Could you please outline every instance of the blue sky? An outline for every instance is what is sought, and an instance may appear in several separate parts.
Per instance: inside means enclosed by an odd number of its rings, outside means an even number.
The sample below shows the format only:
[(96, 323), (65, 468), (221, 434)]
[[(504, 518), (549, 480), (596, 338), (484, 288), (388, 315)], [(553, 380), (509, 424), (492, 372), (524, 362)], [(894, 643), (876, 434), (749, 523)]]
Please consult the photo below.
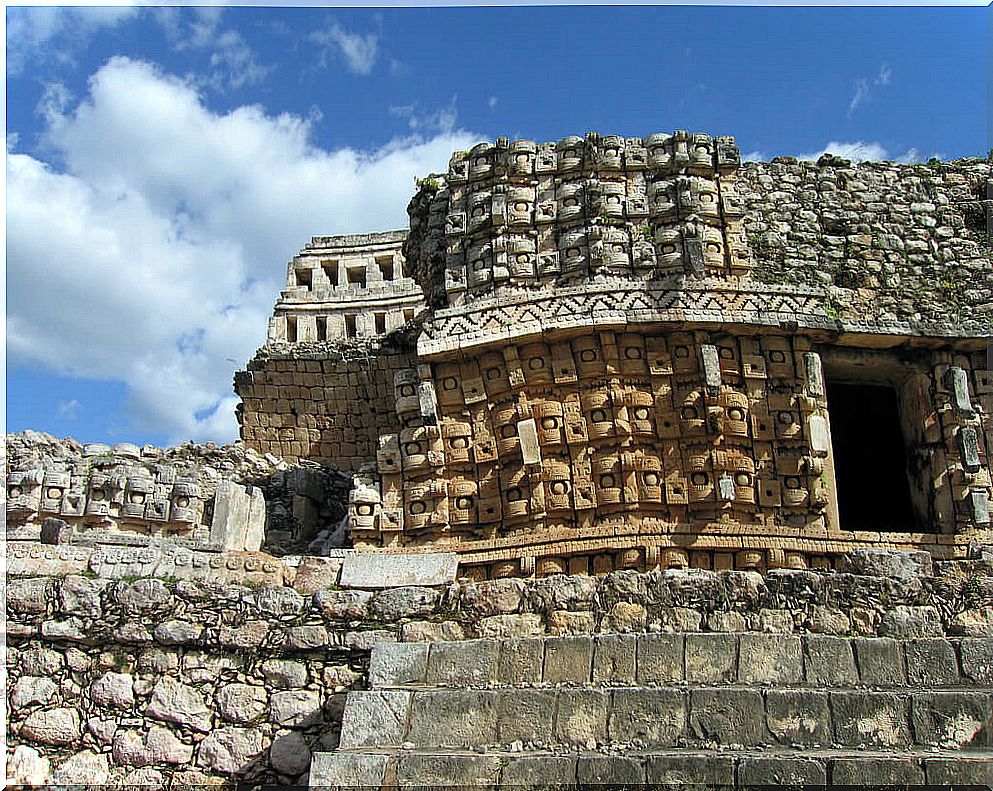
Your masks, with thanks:
[(987, 9), (977, 8), (556, 7), (375, 9), (277, 8), (7, 8), (7, 430), (32, 428), (87, 441), (179, 442), (235, 439), (233, 376), (264, 340), (267, 318), (283, 281), (286, 262), (312, 235), (403, 228), (414, 176), (444, 169), (450, 151), (499, 136), (548, 140), (589, 131), (641, 135), (680, 128), (735, 135), (744, 155), (764, 160), (780, 154), (814, 157), (826, 150), (860, 158), (910, 160), (978, 155), (986, 151)]

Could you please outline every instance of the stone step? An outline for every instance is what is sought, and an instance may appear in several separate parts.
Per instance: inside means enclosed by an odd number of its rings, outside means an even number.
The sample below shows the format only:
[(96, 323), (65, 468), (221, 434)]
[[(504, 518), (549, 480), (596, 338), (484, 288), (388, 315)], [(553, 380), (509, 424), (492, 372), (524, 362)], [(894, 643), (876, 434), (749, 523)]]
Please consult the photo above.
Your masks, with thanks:
[(377, 644), (372, 653), (369, 678), (371, 688), (441, 687), (466, 688), (575, 684), (638, 685), (722, 684), (779, 685), (830, 687), (835, 689), (965, 687), (972, 689), (993, 686), (993, 638), (927, 638), (906, 640), (805, 635), (800, 636), (751, 633), (691, 633), (583, 636), (502, 640), (473, 640), (454, 642)]
[(677, 750), (616, 753), (594, 752), (477, 752), (430, 750), (342, 750), (314, 755), (310, 772), (310, 787), (393, 788), (469, 786), (510, 787), (517, 789), (555, 789), (607, 785), (670, 787), (694, 786), (733, 789), (791, 784), (810, 786), (915, 785), (993, 786), (993, 752), (979, 752), (966, 755), (949, 751), (866, 751), (777, 749), (728, 753), (711, 750)]
[(687, 689), (640, 687), (571, 687), (553, 688), (374, 690), (349, 692), (344, 707), (340, 745), (344, 748), (400, 747), (405, 744), (420, 748), (497, 748), (517, 743), (540, 748), (561, 747), (594, 749), (606, 745), (628, 749), (725, 745), (911, 749), (916, 747), (970, 751), (984, 750), (993, 745), (993, 692), (981, 690), (934, 690), (872, 691), (778, 688), (736, 685), (723, 687), (699, 686)]

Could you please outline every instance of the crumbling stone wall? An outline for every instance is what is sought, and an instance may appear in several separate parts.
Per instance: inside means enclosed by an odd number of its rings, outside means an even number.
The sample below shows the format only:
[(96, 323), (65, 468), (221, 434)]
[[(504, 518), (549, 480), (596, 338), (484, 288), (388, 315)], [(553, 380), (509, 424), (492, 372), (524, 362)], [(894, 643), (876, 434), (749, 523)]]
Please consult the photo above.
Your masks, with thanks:
[[(843, 573), (783, 569), (769, 573), (678, 570), (645, 574), (624, 570), (602, 577), (556, 575), (532, 580), (513, 579), (369, 590), (304, 585), (251, 587), (231, 581), (94, 578), (78, 574), (13, 578), (7, 588), (8, 739), (21, 771), (50, 769), (53, 783), (197, 784), (215, 778), (257, 779), (283, 783), (304, 782), (311, 752), (337, 747), (344, 691), (366, 687), (369, 648), (381, 643), (542, 636), (575, 636), (569, 650), (592, 646), (590, 635), (719, 632), (738, 645), (736, 633), (825, 634), (864, 638), (885, 653), (897, 650), (912, 671), (949, 674), (948, 650), (958, 683), (967, 685), (989, 669), (972, 649), (993, 635), (993, 558), (935, 563), (925, 554), (866, 553), (852, 558)], [(968, 656), (958, 640), (971, 641)]]
[(352, 471), (375, 460), (379, 434), (398, 430), (395, 411), (393, 381), (396, 372), (416, 364), (409, 340), (401, 331), (383, 339), (351, 343), (329, 343), (271, 344), (259, 350), (245, 371), (236, 375), (235, 388), (242, 401), (238, 409), (242, 441), (261, 452), (274, 454), (292, 463), (303, 459)]

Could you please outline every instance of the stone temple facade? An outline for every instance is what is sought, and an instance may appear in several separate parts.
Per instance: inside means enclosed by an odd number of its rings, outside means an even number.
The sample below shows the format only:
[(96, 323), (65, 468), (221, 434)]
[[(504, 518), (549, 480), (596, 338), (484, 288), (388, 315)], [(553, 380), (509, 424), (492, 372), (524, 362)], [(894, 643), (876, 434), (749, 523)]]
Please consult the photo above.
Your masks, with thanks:
[(269, 341), (236, 380), (243, 442), (261, 452), (339, 465), (356, 473), (348, 525), (355, 547), (458, 552), (461, 572), (477, 579), (654, 568), (748, 569), (828, 567), (857, 547), (928, 550), (938, 557), (966, 557), (970, 546), (990, 541), (992, 375), (986, 350), (993, 336), (993, 278), (986, 215), (990, 163), (981, 159), (934, 164), (852, 163), (826, 156), (815, 164), (781, 156), (770, 163), (742, 163), (733, 138), (679, 132), (636, 138), (591, 134), (543, 144), (502, 139), (453, 155), (447, 173), (423, 179), (409, 207), (409, 233), (314, 239), (290, 265), (288, 286), (276, 306)]

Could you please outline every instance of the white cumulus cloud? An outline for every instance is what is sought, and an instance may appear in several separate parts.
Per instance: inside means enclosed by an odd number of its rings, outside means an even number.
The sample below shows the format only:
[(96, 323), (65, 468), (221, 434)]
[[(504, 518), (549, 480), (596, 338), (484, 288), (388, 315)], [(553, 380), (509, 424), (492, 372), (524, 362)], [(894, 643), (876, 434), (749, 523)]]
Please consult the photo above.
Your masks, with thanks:
[(911, 148), (902, 154), (894, 156), (882, 145), (877, 142), (859, 140), (851, 142), (830, 141), (820, 151), (797, 154), (798, 159), (815, 161), (825, 154), (829, 154), (851, 160), (855, 162), (870, 161), (894, 161), (904, 163), (920, 162), (922, 158), (917, 148)]
[(350, 148), (327, 151), (312, 143), (310, 121), (292, 114), (269, 115), (260, 106), (242, 106), (221, 115), (210, 110), (190, 81), (167, 75), (148, 63), (115, 57), (91, 77), (88, 95), (74, 107), (49, 106), (43, 143), (60, 169), (37, 157), (7, 151), (7, 342), (13, 360), (38, 362), (61, 374), (121, 381), (128, 387), (130, 416), (137, 429), (165, 434), (172, 440), (228, 441), (236, 436), (231, 378), (264, 340), (267, 318), (282, 283), (286, 261), (313, 235), (403, 228), (414, 177), (444, 169), (451, 151), (468, 148), (480, 138), (462, 130), (408, 136), (371, 152)]
[(370, 74), (378, 58), (379, 52), (379, 36), (374, 33), (363, 34), (347, 31), (335, 22), (328, 29), (312, 31), (308, 38), (311, 42), (320, 45), (320, 66), (326, 69), (328, 62), (328, 56), (333, 53), (340, 55), (344, 60), (347, 70), (356, 75), (366, 75)]

